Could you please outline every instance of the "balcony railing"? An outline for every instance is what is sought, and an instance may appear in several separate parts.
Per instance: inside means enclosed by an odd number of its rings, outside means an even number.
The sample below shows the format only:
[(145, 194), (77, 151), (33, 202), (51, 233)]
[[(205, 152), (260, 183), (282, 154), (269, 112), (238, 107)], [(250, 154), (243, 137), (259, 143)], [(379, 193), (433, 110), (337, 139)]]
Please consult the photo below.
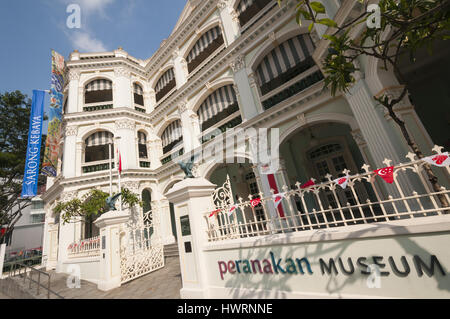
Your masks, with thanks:
[(180, 148), (182, 149), (176, 149), (172, 151), (170, 155), (163, 157), (161, 160), (162, 165), (169, 163), (174, 158), (177, 156), (182, 156), (184, 153), (184, 148)]
[(242, 117), (241, 117), (239, 112), (237, 112), (227, 118), (223, 121), (217, 123), (217, 131), (214, 127), (210, 128), (203, 133), (201, 137), (201, 143), (203, 144), (213, 139), (220, 134), (225, 133), (227, 129), (233, 128), (237, 126), (242, 123)]
[(135, 106), (135, 110), (139, 112), (146, 113), (146, 110), (143, 108)]
[[(82, 167), (83, 173), (90, 173), (102, 171), (109, 170), (110, 166), (109, 160), (105, 160), (107, 161), (102, 161), (90, 163), (84, 163)], [(114, 162), (112, 164), (112, 170), (115, 167)]]
[(151, 164), (152, 163), (148, 161), (144, 161), (140, 160), (140, 167), (143, 168), (150, 168)]
[(93, 257), (100, 256), (100, 238), (101, 237), (97, 236), (92, 238), (81, 240), (73, 243), (68, 246), (68, 254), (69, 258), (76, 258)]
[[(217, 241), (266, 235), (343, 227), (351, 227), (352, 225), (376, 223), (441, 215), (450, 213), (450, 207), (446, 207), (441, 203), (450, 202), (449, 190), (444, 187), (439, 191), (433, 191), (424, 172), (423, 166), (428, 164), (422, 160), (414, 160), (414, 154), (407, 155), (411, 162), (394, 166), (394, 181), (391, 185), (386, 184), (387, 197), (375, 184), (375, 177), (384, 183), (366, 164), (362, 167), (365, 173), (350, 176), (348, 170), (343, 170), (343, 175), (349, 180), (345, 189), (338, 185), (342, 177), (337, 179), (328, 174), (326, 177), (328, 182), (308, 186), (304, 184), (297, 183), (291, 187), (283, 186), (281, 193), (265, 197), (261, 192), (257, 197), (249, 196), (250, 201), (244, 201), (241, 197), (236, 204), (238, 208), (229, 213), (233, 199), (216, 203), (218, 211), (213, 214), (209, 211), (204, 215), (206, 230), (209, 241)], [(278, 210), (276, 216), (268, 215), (269, 203), (281, 198), (282, 211)], [(450, 167), (442, 168), (450, 174)], [(225, 186), (218, 188), (216, 192), (222, 191)], [(385, 160), (386, 165), (390, 166), (390, 160)], [(253, 202), (253, 207), (251, 201), (258, 198), (259, 202)], [(411, 187), (416, 190), (407, 191)]]
[(283, 101), (301, 92), (311, 86), (320, 81), (324, 78), (320, 70), (316, 70), (315, 72), (311, 73), (314, 69), (304, 72), (310, 75), (302, 76), (291, 81), (287, 84), (277, 89), (270, 92), (262, 97), (262, 105), (265, 110), (269, 109)]
[(83, 108), (83, 111), (86, 112), (90, 112), (102, 110), (108, 109), (112, 109), (113, 108), (113, 104), (98, 104), (96, 105), (88, 105)]

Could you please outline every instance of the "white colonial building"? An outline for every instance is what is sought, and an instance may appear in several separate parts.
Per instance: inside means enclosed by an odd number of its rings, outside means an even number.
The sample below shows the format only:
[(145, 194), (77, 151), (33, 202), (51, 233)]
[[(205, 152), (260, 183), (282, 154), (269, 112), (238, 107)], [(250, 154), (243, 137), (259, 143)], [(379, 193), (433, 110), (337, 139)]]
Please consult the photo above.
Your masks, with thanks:
[[(213, 145), (220, 134), (230, 128), (278, 128), (280, 132), (280, 169), (272, 175), (262, 175), (248, 149), (237, 150), (229, 157), (240, 160), (233, 163), (217, 163), (206, 158), (196, 168), (196, 174), (221, 187), (229, 176), (232, 201), (252, 195), (271, 196), (271, 189), (281, 192), (284, 186), (295, 188), (297, 182), (303, 183), (313, 178), (318, 182), (327, 182), (330, 175), (337, 179), (345, 168), (353, 174), (364, 172), (360, 167), (383, 168), (387, 157), (395, 164), (404, 163), (409, 149), (396, 125), (373, 97), (386, 93), (396, 97), (402, 87), (393, 73), (381, 70), (376, 59), (366, 58), (358, 60), (360, 70), (355, 84), (349, 91), (333, 97), (323, 86), (323, 75), (320, 64), (327, 52), (327, 43), (321, 36), (329, 30), (318, 25), (309, 34), (306, 22), (302, 27), (295, 23), (295, 1), (284, 1), (281, 7), (274, 0), (189, 0), (170, 37), (162, 42), (155, 54), (146, 60), (137, 59), (121, 48), (111, 52), (89, 53), (72, 52), (67, 62), (67, 78), (64, 117), (65, 126), (58, 177), (49, 181), (44, 196), (46, 216), (45, 220), (44, 253), (48, 268), (66, 272), (67, 264), (101, 262), (101, 252), (81, 256), (78, 261), (68, 247), (84, 239), (97, 238), (99, 231), (93, 222), (80, 220), (65, 224), (51, 210), (59, 202), (82, 196), (95, 187), (109, 192), (109, 145), (112, 144), (114, 157), (113, 193), (118, 191), (116, 150), (120, 150), (122, 162), (121, 185), (141, 196), (144, 203), (141, 214), (151, 211), (159, 216), (157, 227), (163, 245), (178, 243), (183, 235), (177, 224), (180, 217), (165, 195), (173, 186), (184, 179), (184, 174), (177, 163), (177, 157)], [(278, 214), (289, 216), (301, 211), (304, 206), (317, 204), (317, 210), (359, 204), (358, 199), (375, 201), (377, 196), (391, 194), (405, 196), (398, 188), (391, 190), (384, 182), (377, 180), (373, 185), (378, 191), (360, 185), (333, 197), (331, 192), (314, 198), (285, 200), (278, 208), (268, 203), (240, 215), (239, 221), (243, 223), (264, 221)], [(398, 105), (398, 110), (419, 147), (429, 155), (435, 144), (447, 146), (436, 126), (447, 127), (437, 117), (430, 121), (428, 113), (424, 119), (411, 100), (415, 97), (413, 92)], [(356, 0), (321, 0), (329, 16), (340, 24), (359, 15), (364, 8)], [(406, 175), (399, 178), (398, 183), (407, 194), (418, 187), (415, 179)], [(439, 70), (442, 55), (419, 67)], [(98, 281), (100, 277), (92, 268), (85, 270), (87, 280)], [(436, 170), (442, 185), (449, 185), (448, 172)], [(405, 65), (405, 74), (420, 73), (420, 69)], [(423, 114), (430, 112), (418, 97)], [(190, 250), (180, 244), (183, 251), (181, 258)], [(97, 239), (93, 249), (99, 249), (100, 243)]]

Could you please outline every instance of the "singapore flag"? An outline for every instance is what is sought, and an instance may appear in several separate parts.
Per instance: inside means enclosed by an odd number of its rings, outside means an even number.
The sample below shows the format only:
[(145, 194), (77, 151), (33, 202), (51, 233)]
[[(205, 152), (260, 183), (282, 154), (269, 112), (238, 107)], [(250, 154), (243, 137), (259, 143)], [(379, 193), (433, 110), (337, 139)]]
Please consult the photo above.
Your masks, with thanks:
[(450, 164), (450, 157), (447, 151), (444, 153), (438, 154), (423, 158), (423, 160), (433, 165), (441, 167), (449, 166)]
[(342, 187), (342, 189), (346, 189), (346, 188), (348, 184), (349, 178), (348, 174), (347, 176), (342, 177), (335, 180), (335, 183)]
[(274, 202), (275, 206), (275, 208), (278, 208), (279, 204), (281, 203), (283, 198), (285, 197), (285, 193), (280, 193), (282, 194), (274, 194), (273, 197)]

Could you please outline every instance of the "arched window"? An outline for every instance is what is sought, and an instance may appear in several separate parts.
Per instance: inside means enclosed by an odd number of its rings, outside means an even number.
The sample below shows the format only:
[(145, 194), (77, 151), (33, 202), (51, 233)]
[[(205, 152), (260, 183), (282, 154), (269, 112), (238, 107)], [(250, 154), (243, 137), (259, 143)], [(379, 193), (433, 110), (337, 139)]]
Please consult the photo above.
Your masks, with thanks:
[[(112, 133), (105, 131), (101, 131), (93, 134), (88, 137), (85, 141), (85, 163), (88, 163), (107, 160), (110, 158), (109, 153), (109, 144), (113, 144), (114, 135)], [(111, 152), (112, 150), (111, 158), (114, 158), (114, 145), (111, 145)]]
[(209, 56), (224, 43), (224, 41), (220, 27), (216, 26), (205, 32), (195, 44), (187, 56), (186, 60), (188, 64), (188, 72), (190, 73), (198, 66)]
[(92, 81), (85, 86), (85, 103), (87, 104), (92, 103), (111, 102), (113, 101), (112, 82), (106, 79), (99, 79)]
[(179, 120), (175, 120), (177, 121), (172, 122), (164, 131), (161, 137), (163, 149), (164, 154), (172, 150), (176, 145), (177, 144), (183, 140), (182, 131), (181, 121)]
[[(315, 48), (309, 34), (302, 34), (289, 39), (279, 45), (266, 55), (256, 68), (255, 72), (257, 76), (262, 96), (262, 103), (264, 108), (267, 109), (292, 96), (321, 80), (323, 76), (312, 57)], [(289, 82), (291, 83), (283, 90), (277, 90), (277, 94), (269, 94), (274, 90), (284, 85)]]
[(143, 189), (141, 196), (142, 194), (143, 212), (144, 214), (150, 211), (151, 211), (151, 194), (149, 190), (147, 189)]
[(199, 119), (201, 130), (204, 131), (220, 121), (224, 119), (238, 111), (239, 111), (239, 107), (236, 95), (232, 85), (227, 85), (218, 89), (208, 96), (204, 101), (199, 108), (197, 112)]
[(160, 100), (170, 92), (176, 85), (176, 81), (174, 72), (173, 68), (171, 68), (165, 72), (159, 79), (156, 84), (155, 88), (156, 96), (156, 103)]
[(238, 14), (238, 18), (241, 26), (243, 26), (257, 14), (268, 4), (273, 1), (271, 0), (241, 0), (238, 5), (236, 9), (236, 10)]
[(144, 106), (143, 91), (142, 87), (139, 84), (135, 83), (133, 84), (134, 102), (134, 103), (141, 106)]
[(143, 132), (139, 131), (138, 134), (138, 142), (139, 158), (142, 159), (148, 159), (147, 146), (146, 134)]

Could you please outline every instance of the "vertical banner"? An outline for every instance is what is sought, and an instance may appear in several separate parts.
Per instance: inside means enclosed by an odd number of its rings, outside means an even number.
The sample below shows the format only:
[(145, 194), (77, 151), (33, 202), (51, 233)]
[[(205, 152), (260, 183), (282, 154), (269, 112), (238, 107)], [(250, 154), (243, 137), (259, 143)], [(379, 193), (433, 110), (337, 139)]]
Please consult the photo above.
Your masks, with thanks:
[(42, 168), (42, 173), (50, 177), (56, 177), (57, 173), (58, 158), (60, 145), (62, 122), (63, 93), (64, 83), (64, 72), (65, 64), (63, 56), (52, 50), (52, 77), (50, 95), (50, 100), (49, 117), (48, 130), (43, 163)]
[(33, 94), (28, 137), (28, 144), (27, 148), (25, 169), (22, 190), (22, 197), (33, 197), (37, 195), (38, 182), (41, 146), (44, 105), (45, 92), (43, 91), (34, 90)]

